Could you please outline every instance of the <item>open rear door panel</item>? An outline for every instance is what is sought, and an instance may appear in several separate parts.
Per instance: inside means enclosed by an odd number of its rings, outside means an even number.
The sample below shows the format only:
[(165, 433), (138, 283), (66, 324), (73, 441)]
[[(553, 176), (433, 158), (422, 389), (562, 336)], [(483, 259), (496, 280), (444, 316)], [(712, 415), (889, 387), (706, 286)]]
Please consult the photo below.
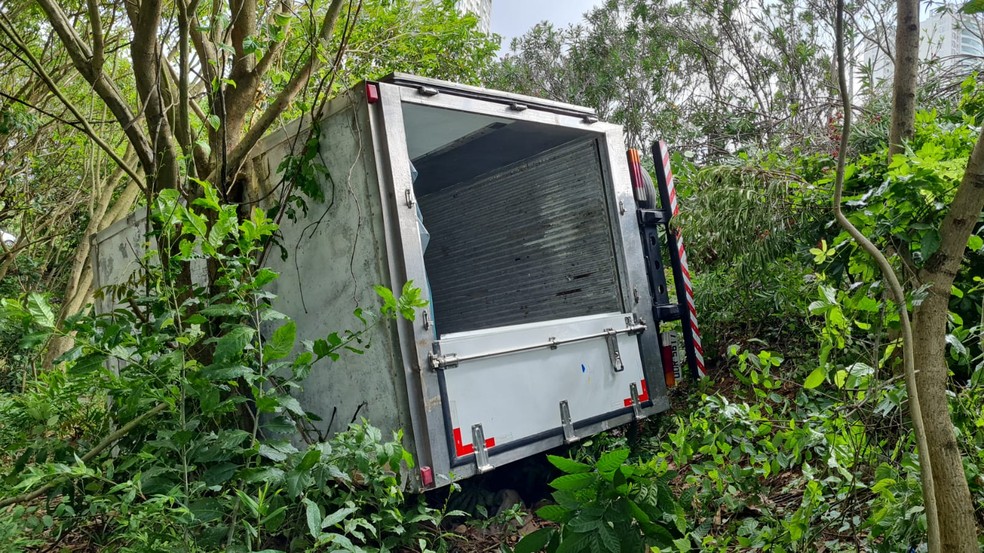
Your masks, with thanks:
[[(484, 446), (486, 455), (491, 455), (563, 432), (568, 442), (577, 439), (577, 429), (624, 411), (649, 400), (636, 335), (645, 328), (630, 315), (615, 313), (446, 335), (437, 342), (430, 364), (439, 369), (452, 465), (471, 462)], [(485, 460), (477, 459), (480, 470)]]

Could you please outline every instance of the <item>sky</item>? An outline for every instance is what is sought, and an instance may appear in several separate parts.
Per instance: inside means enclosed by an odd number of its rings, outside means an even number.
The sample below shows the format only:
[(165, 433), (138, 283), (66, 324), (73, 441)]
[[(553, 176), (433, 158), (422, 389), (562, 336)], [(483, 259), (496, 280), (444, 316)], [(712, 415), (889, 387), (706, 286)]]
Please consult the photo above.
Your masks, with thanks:
[(559, 27), (564, 27), (571, 23), (580, 21), (582, 14), (602, 0), (492, 0), (491, 27), (492, 32), (500, 34), (503, 38), (501, 52), (508, 51), (509, 45), (512, 39), (523, 34), (537, 23), (544, 20), (548, 21)]

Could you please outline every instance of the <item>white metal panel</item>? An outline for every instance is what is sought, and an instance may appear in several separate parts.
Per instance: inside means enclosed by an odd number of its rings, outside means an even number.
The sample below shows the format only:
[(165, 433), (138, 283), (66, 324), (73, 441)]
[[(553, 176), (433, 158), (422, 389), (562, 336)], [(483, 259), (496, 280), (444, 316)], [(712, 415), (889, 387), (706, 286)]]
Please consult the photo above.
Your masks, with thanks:
[[(645, 394), (644, 377), (636, 336), (618, 333), (617, 340), (624, 371), (615, 372), (606, 339), (601, 337), (560, 345), (556, 349), (546, 348), (465, 361), (444, 370), (444, 385), (455, 456), (461, 457), (472, 453), (472, 426), (481, 423), (490, 454), (512, 442), (561, 429), (560, 402), (567, 401), (574, 424), (625, 409), (630, 398), (630, 385), (635, 383), (639, 394)], [(454, 334), (440, 339), (441, 354), (463, 357), (557, 341), (561, 342), (604, 332), (608, 329), (625, 329), (632, 315), (613, 313)]]

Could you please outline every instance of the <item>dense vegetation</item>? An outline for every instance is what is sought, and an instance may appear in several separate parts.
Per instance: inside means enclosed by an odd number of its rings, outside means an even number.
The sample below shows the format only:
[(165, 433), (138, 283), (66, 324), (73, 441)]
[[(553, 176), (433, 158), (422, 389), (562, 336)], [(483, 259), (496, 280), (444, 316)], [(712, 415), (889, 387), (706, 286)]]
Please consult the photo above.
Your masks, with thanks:
[[(984, 172), (967, 171), (984, 119), (984, 87), (970, 65), (922, 67), (911, 131), (889, 156), (891, 127), (898, 111), (890, 86), (861, 71), (852, 83), (854, 127), (846, 136), (833, 55), (835, 7), (796, 0), (731, 2), (608, 0), (570, 29), (541, 24), (515, 41), (504, 60), (492, 60), (495, 44), (449, 1), (335, 1), (272, 5), (250, 2), (141, 2), (159, 17), (155, 24), (113, 2), (6, 3), (0, 10), (0, 225), (19, 239), (0, 251), (0, 551), (196, 551), (463, 550), (479, 529), (516, 551), (756, 551), (924, 551), (929, 527), (904, 365), (903, 320), (940, 298), (929, 277), (952, 246), (946, 217), (964, 184)], [(644, 148), (658, 137), (670, 141), (695, 289), (712, 375), (674, 392), (674, 411), (629, 432), (616, 431), (548, 461), (555, 469), (548, 500), (497, 514), (483, 507), (455, 513), (455, 498), (438, 505), (403, 493), (400, 476), (415, 462), (398, 440), (364, 424), (323, 441), (292, 394), (319, 358), (356, 355), (374, 325), (414, 314), (419, 291), (379, 289), (378, 306), (357, 312), (360, 328), (344, 328), (313, 343), (297, 344), (295, 324), (273, 310), (265, 286), (278, 277), (258, 262), (284, 212), (256, 210), (249, 177), (231, 162), (268, 128), (297, 116), (318, 114), (326, 100), (360, 79), (378, 77), (395, 69), (588, 105), (626, 128), (628, 144)], [(946, 360), (942, 401), (953, 427), (978, 536), (984, 526), (984, 235), (979, 210), (943, 300), (945, 332), (937, 336)], [(150, 208), (160, 263), (149, 252), (143, 278), (126, 286), (93, 290), (88, 240), (138, 205)], [(842, 181), (845, 216), (886, 255), (905, 288), (904, 302), (897, 301), (875, 261), (835, 221), (831, 198)], [(865, 2), (849, 6), (848, 39), (893, 32), (880, 19), (895, 3)], [(304, 185), (319, 169), (301, 151), (284, 178), (292, 206), (318, 201)], [(130, 38), (148, 24), (166, 52), (150, 63)], [(97, 316), (90, 305), (93, 297), (112, 296), (122, 310)], [(209, 267), (210, 282), (193, 284), (185, 276), (192, 261)], [(260, 325), (278, 329), (263, 342)], [(299, 432), (305, 447), (286, 439)]]

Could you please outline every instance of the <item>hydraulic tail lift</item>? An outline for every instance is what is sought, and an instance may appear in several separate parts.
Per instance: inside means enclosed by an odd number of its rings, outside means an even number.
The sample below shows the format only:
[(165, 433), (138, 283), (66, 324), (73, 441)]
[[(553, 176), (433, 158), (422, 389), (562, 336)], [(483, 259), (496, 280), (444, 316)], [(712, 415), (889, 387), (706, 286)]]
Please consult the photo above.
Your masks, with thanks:
[[(706, 376), (700, 333), (694, 301), (692, 284), (681, 229), (671, 227), (671, 219), (680, 213), (670, 165), (670, 157), (665, 142), (657, 141), (652, 148), (656, 177), (655, 183), (641, 164), (639, 151), (631, 149), (627, 152), (633, 188), (638, 207), (637, 214), (644, 248), (651, 295), (653, 299), (653, 315), (657, 330), (656, 336), (663, 356), (664, 374), (667, 386), (673, 386), (680, 375), (681, 357), (676, 333), (660, 331), (660, 326), (679, 320), (685, 359), (691, 377), (696, 379)], [(667, 249), (676, 297), (671, 300), (663, 258), (663, 246)]]

